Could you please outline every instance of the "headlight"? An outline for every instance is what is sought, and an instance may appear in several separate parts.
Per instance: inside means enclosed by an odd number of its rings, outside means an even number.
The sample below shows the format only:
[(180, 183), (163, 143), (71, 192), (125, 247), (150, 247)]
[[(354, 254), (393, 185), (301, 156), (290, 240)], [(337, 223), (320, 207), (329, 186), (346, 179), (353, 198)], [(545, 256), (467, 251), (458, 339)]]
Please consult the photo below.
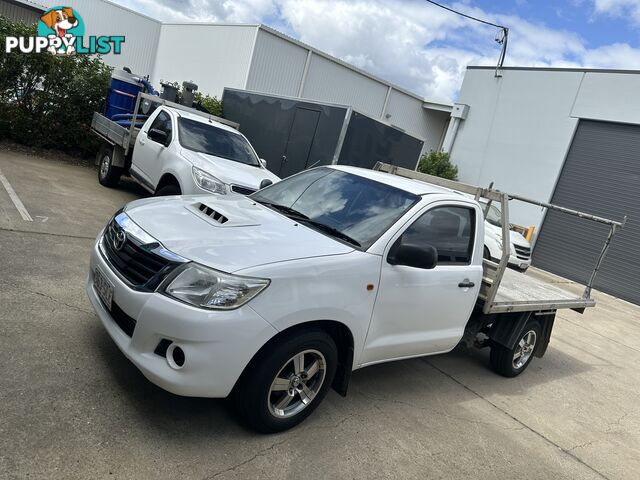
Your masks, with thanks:
[(249, 301), (269, 285), (270, 280), (266, 279), (231, 275), (193, 263), (189, 263), (182, 270), (164, 289), (165, 293), (177, 299), (195, 306), (210, 309), (216, 309), (227, 310), (237, 308)]
[(198, 168), (194, 166), (192, 168), (192, 172), (194, 180), (199, 187), (212, 193), (219, 194), (228, 194), (227, 185), (215, 177), (209, 174), (203, 170)]

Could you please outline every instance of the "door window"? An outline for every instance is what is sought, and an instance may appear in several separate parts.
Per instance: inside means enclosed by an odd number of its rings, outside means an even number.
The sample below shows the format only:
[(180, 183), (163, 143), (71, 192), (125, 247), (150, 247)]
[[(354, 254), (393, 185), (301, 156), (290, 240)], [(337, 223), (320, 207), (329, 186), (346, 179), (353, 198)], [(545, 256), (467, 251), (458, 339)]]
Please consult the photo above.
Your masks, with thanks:
[(438, 255), (438, 265), (470, 265), (472, 256), (475, 227), (475, 210), (466, 207), (446, 206), (432, 209), (425, 213), (412, 224), (402, 235), (400, 240), (402, 244), (420, 246), (430, 245), (437, 249)]
[(162, 110), (156, 117), (152, 123), (149, 129), (157, 129), (163, 131), (167, 133), (167, 144), (170, 143), (172, 136), (172, 123), (170, 115), (166, 111)]

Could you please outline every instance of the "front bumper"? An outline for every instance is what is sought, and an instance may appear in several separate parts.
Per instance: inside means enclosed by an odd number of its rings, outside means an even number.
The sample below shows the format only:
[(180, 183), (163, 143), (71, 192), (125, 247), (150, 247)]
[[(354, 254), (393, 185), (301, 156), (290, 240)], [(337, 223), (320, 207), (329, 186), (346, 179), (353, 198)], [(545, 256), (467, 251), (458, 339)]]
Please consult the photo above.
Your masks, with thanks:
[(511, 254), (509, 258), (508, 263), (508, 265), (522, 270), (526, 270), (531, 264), (531, 259), (524, 260), (519, 258), (515, 255)]
[[(528, 269), (531, 264), (531, 259), (525, 260), (519, 258), (515, 255), (511, 254), (508, 260), (508, 266), (519, 269), (524, 271), (524, 270)], [(492, 255), (491, 260), (497, 263), (499, 263), (501, 259)]]
[[(107, 331), (121, 351), (151, 382), (168, 391), (182, 396), (225, 397), (229, 394), (245, 367), (254, 355), (277, 331), (248, 305), (229, 311), (209, 311), (189, 306), (161, 294), (135, 291), (124, 282), (105, 259), (96, 242), (92, 250), (89, 275), (86, 284), (86, 291), (96, 313)], [(124, 313), (136, 321), (132, 336), (128, 336), (116, 322), (97, 294), (93, 284), (94, 271), (97, 267), (114, 287), (113, 301)], [(154, 352), (163, 338), (169, 340), (182, 348), (185, 353), (185, 364), (179, 369), (172, 368), (165, 357)]]

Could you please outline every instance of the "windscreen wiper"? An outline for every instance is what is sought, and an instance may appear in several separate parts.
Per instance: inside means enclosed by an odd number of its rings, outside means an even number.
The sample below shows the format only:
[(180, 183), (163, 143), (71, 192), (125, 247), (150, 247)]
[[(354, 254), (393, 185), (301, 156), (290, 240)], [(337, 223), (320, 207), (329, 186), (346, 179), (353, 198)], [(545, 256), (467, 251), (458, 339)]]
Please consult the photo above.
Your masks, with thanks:
[(302, 213), (290, 207), (285, 206), (280, 204), (261, 201), (257, 201), (260, 203), (267, 206), (277, 210), (283, 213), (287, 216), (293, 216), (297, 217), (296, 219), (308, 220), (308, 217)]
[(337, 229), (333, 227), (311, 219), (302, 213), (290, 207), (275, 203), (260, 201), (258, 202), (262, 204), (277, 210), (281, 212), (291, 219), (308, 224), (328, 234), (346, 241), (359, 248), (362, 246), (358, 241)]
[(306, 217), (298, 217), (293, 214), (290, 218), (310, 225), (332, 236), (340, 238), (357, 247), (360, 248), (361, 244), (356, 240), (348, 235), (339, 230), (335, 228), (317, 221), (310, 219)]

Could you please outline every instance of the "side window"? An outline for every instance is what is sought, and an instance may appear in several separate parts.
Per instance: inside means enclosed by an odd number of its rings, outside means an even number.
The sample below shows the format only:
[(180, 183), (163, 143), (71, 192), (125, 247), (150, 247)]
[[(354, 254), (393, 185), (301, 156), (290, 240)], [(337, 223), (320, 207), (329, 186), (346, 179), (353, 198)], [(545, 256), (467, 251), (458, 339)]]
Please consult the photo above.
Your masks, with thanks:
[(475, 210), (470, 208), (453, 206), (437, 207), (425, 213), (412, 224), (402, 235), (401, 240), (402, 244), (421, 246), (430, 245), (436, 248), (438, 253), (438, 264), (451, 265), (468, 265), (471, 261), (475, 229)]
[(172, 124), (170, 115), (166, 111), (162, 110), (156, 117), (152, 123), (149, 129), (157, 129), (163, 131), (167, 133), (168, 142), (170, 142), (172, 138)]

